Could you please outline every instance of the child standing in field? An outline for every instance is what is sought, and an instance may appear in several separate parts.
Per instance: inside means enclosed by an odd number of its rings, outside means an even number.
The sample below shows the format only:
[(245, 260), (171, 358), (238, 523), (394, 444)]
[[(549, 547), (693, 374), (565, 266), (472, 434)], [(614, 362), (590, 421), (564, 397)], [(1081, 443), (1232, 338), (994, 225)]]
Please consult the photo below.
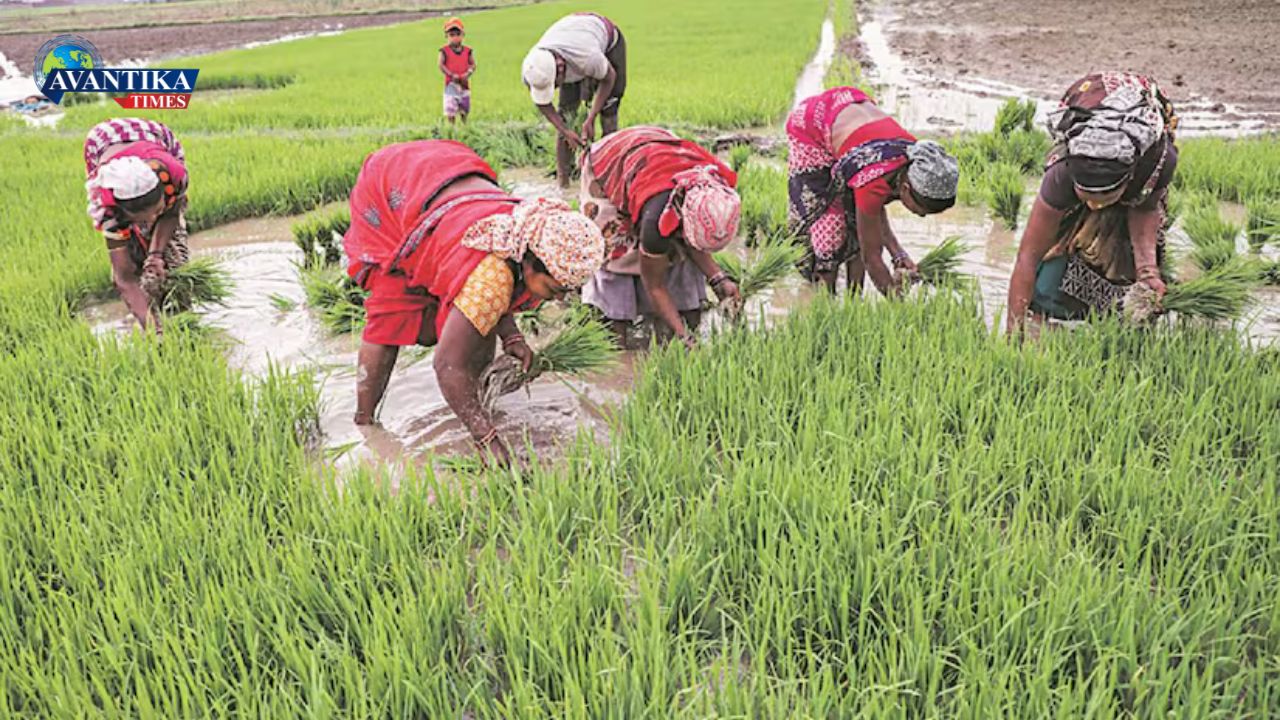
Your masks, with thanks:
[(476, 66), (472, 49), (463, 44), (464, 34), (464, 26), (460, 18), (449, 18), (443, 26), (448, 43), (440, 48), (438, 65), (445, 78), (445, 85), (443, 97), (443, 109), (445, 117), (452, 123), (459, 117), (465, 122), (470, 111), (471, 100), (469, 79), (474, 74)]

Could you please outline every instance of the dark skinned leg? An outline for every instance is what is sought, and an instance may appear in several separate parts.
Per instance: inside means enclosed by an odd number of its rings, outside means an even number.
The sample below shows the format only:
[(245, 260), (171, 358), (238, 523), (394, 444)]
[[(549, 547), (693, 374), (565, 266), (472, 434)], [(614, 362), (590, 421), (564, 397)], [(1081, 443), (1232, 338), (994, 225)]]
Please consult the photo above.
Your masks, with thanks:
[[(362, 343), (358, 356), (357, 385), (357, 408), (354, 421), (358, 425), (369, 425), (375, 422), (376, 412), (384, 395), (399, 352), (399, 346), (375, 344), (367, 341)], [(422, 323), (417, 338), (419, 344), (430, 347), (436, 343), (436, 304), (432, 301), (424, 311)]]
[(838, 267), (836, 270), (815, 272), (815, 276), (825, 287), (828, 291), (834, 294), (836, 289), (836, 284), (838, 277)]
[(856, 296), (860, 296), (864, 285), (865, 275), (865, 264), (861, 255), (859, 254), (849, 259), (846, 264), (848, 276), (848, 291), (850, 295)]
[(701, 310), (690, 310), (681, 312), (681, 318), (689, 332), (696, 334), (699, 328), (702, 314)]
[(601, 126), (602, 136), (607, 136), (614, 133), (618, 130), (619, 119), (618, 114), (618, 104), (616, 103), (611, 107), (601, 112)]
[(623, 320), (610, 320), (610, 326), (616, 341), (619, 347), (625, 349), (627, 346), (627, 333), (630, 322)]

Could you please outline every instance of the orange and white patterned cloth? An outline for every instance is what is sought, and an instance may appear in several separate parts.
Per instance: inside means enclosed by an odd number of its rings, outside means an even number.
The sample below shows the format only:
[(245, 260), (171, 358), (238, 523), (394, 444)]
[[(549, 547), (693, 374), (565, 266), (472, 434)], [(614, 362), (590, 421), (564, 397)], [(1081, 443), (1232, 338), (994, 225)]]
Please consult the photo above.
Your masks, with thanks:
[(529, 250), (540, 260), (558, 283), (567, 287), (580, 287), (603, 265), (605, 258), (605, 243), (601, 232), (589, 218), (574, 210), (565, 201), (545, 198), (535, 198), (522, 202), (512, 213), (487, 217), (474, 224), (462, 238), (461, 244), (465, 247), (483, 251), (519, 262)]
[(491, 254), (484, 258), (468, 277), (462, 289), (452, 303), (471, 323), (482, 336), (488, 336), (510, 308), (515, 285), (515, 277), (505, 261)]

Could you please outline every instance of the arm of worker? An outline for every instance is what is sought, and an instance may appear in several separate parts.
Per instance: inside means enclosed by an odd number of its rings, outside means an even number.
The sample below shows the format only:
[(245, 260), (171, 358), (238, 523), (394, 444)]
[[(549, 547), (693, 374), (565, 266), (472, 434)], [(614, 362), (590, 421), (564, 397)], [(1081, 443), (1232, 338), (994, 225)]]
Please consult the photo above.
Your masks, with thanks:
[(1036, 197), (1019, 246), (1009, 285), (1007, 304), (1007, 331), (1011, 334), (1022, 329), (1033, 297), (1037, 267), (1055, 243), (1059, 225), (1064, 213), (1047, 204), (1040, 196)]
[(1166, 287), (1161, 276), (1157, 254), (1157, 245), (1162, 219), (1159, 209), (1159, 199), (1154, 194), (1151, 200), (1139, 207), (1129, 209), (1127, 213), (1127, 222), (1133, 253), (1137, 280), (1142, 282), (1156, 292), (1158, 298), (1163, 296), (1166, 291)]
[(886, 209), (882, 208), (880, 214), (880, 219), (883, 229), (884, 245), (894, 262), (895, 266), (900, 267), (905, 270), (913, 277), (917, 275), (917, 266), (906, 250), (902, 247), (893, 230), (888, 218)]
[(145, 291), (141, 287), (139, 275), (131, 258), (127, 246), (109, 249), (109, 256), (112, 268), (113, 282), (126, 306), (143, 328), (147, 328), (150, 311), (149, 299)]
[(450, 308), (434, 354), (433, 363), (441, 393), (449, 407), (460, 419), (480, 446), (481, 454), (491, 453), (500, 465), (509, 463), (510, 457), (506, 444), (498, 437), (492, 419), (479, 400), (479, 378), (483, 367), (479, 360), (488, 344), (459, 308)]
[(592, 105), (584, 121), (582, 128), (581, 136), (585, 144), (590, 144), (594, 136), (594, 128), (596, 119), (602, 111), (612, 92), (617, 80), (617, 72), (606, 59), (606, 74), (599, 82), (594, 97)]
[(474, 51), (469, 55), (469, 67), (465, 77), (468, 79), (475, 74), (477, 67)]
[[(709, 281), (721, 275), (723, 271), (710, 253), (688, 249), (692, 261)], [(711, 287), (721, 302), (741, 302), (740, 289), (732, 278), (725, 277)]]
[(151, 270), (161, 282), (167, 277), (168, 268), (164, 260), (165, 253), (178, 227), (180, 220), (180, 212), (186, 200), (179, 200), (174, 206), (159, 217), (153, 227), (151, 241), (148, 247), (148, 254), (144, 267)]
[(667, 274), (671, 264), (667, 254), (653, 255), (645, 252), (642, 247), (640, 264), (642, 285), (659, 317), (685, 345), (690, 347), (695, 343), (695, 339), (685, 326), (676, 307), (666, 282)]
[(521, 334), (512, 314), (508, 313), (501, 318), (496, 326), (496, 330), (502, 342), (504, 352), (520, 361), (522, 369), (526, 374), (530, 371), (534, 357), (534, 353)]
[(882, 212), (864, 213), (860, 211), (857, 215), (857, 233), (861, 251), (867, 272), (873, 282), (882, 295), (889, 296), (897, 293), (898, 289), (893, 280), (892, 274), (884, 262), (883, 251), (885, 240), (885, 220)]
[(558, 132), (562, 136), (572, 144), (581, 147), (585, 147), (585, 144), (579, 135), (566, 124), (558, 111), (551, 104), (546, 105), (537, 105), (536, 107)]

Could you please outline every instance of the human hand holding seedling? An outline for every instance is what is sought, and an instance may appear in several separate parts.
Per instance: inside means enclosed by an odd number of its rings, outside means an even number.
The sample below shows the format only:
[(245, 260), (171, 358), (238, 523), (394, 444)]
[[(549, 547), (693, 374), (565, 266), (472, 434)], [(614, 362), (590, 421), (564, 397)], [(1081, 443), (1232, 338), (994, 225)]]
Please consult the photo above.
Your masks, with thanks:
[(522, 373), (528, 374), (533, 364), (534, 358), (534, 353), (522, 335), (515, 335), (504, 340), (503, 343), (504, 352), (519, 361), (521, 365)]

